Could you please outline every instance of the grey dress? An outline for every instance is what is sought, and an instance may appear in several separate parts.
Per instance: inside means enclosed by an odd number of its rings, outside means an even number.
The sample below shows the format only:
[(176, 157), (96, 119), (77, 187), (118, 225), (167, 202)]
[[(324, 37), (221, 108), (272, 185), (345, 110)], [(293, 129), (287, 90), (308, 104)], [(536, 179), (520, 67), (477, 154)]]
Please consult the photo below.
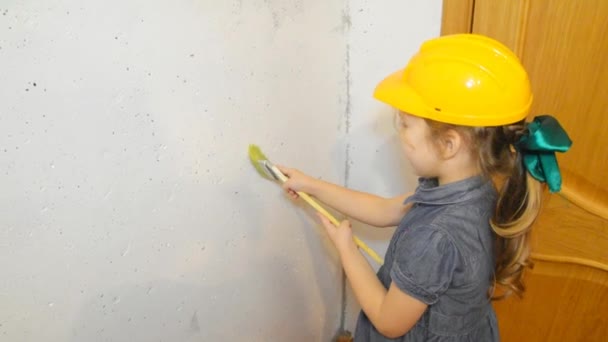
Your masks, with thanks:
[(493, 234), (488, 222), (495, 205), (496, 193), (491, 183), (478, 176), (440, 186), (435, 179), (420, 179), (416, 192), (404, 202), (413, 203), (413, 207), (404, 217), (392, 238), (386, 254), (384, 265), (380, 268), (377, 275), (387, 290), (392, 282), (402, 291), (427, 304), (428, 308), (408, 333), (396, 339), (386, 338), (376, 330), (364, 312), (360, 312), (355, 333), (355, 342), (372, 341), (459, 341), (490, 342), (499, 340), (497, 321), (488, 294), (494, 269)]

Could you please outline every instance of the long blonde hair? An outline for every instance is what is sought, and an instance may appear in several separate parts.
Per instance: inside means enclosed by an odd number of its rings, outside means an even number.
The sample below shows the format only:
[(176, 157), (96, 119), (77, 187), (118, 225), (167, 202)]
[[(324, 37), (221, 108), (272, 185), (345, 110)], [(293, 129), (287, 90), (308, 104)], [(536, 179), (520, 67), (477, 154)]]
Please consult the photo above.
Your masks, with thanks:
[[(502, 299), (513, 293), (521, 297), (525, 290), (523, 278), (525, 268), (534, 266), (530, 259), (530, 232), (540, 210), (542, 195), (542, 185), (528, 173), (524, 166), (521, 154), (512, 147), (526, 131), (525, 121), (503, 126), (491, 127), (473, 127), (453, 125), (425, 119), (430, 129), (430, 133), (438, 148), (441, 148), (442, 134), (451, 129), (459, 133), (468, 143), (471, 153), (477, 157), (479, 167), (483, 176), (493, 180), (498, 192), (496, 207), (490, 221), (490, 225), (495, 233), (495, 284), (500, 286), (500, 295), (494, 295), (491, 299)], [(492, 294), (497, 289), (493, 285)]]

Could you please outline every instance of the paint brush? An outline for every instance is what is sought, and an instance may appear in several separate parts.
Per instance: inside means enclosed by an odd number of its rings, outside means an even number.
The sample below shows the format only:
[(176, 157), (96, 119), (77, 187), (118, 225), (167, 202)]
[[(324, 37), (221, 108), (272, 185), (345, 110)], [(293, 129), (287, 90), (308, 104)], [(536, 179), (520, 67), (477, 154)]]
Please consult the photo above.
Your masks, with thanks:
[[(249, 145), (249, 156), (253, 165), (260, 175), (268, 179), (279, 181), (283, 183), (288, 179), (275, 165), (271, 163), (269, 159), (264, 155), (259, 147), (255, 145)], [(340, 222), (308, 194), (303, 192), (297, 192), (298, 195), (306, 202), (330, 221), (334, 226), (339, 226)], [(361, 240), (357, 236), (353, 235), (353, 239), (356, 245), (380, 265), (382, 265), (383, 261), (381, 257)]]

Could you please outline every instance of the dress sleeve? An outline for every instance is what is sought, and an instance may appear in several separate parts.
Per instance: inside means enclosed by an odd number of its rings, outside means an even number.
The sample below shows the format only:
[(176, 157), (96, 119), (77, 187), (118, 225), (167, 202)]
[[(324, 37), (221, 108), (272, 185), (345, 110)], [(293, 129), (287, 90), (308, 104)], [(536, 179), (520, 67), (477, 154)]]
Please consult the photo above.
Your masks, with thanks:
[(458, 261), (458, 253), (453, 241), (444, 231), (431, 227), (420, 227), (406, 233), (397, 241), (395, 257), (390, 274), (392, 280), (398, 288), (413, 297), (429, 305), (435, 304), (442, 293), (446, 291), (450, 284)]

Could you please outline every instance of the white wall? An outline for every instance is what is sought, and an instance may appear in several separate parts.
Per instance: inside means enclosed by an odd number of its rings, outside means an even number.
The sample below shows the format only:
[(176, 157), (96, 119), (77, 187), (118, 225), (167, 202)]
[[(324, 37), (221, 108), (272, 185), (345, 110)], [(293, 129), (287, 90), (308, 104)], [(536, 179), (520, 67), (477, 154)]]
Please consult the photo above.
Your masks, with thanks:
[[(387, 109), (370, 98), (375, 83), (388, 72), (401, 67), (422, 39), (438, 33), (440, 0), (371, 3), (353, 0), (151, 1), (4, 0), (0, 5), (0, 270), (0, 341), (218, 341), (328, 341), (341, 324), (342, 276), (335, 252), (308, 209), (287, 200), (278, 186), (261, 178), (248, 163), (247, 145), (256, 142), (272, 160), (301, 168), (315, 176), (380, 194), (393, 194), (412, 187), (411, 176), (393, 156), (392, 124)], [(382, 252), (389, 234), (373, 234), (369, 228), (356, 225), (359, 234)], [(358, 308), (350, 297), (346, 327), (352, 329)]]
[(290, 203), (277, 185), (262, 179), (248, 163), (247, 144), (258, 143), (269, 157), (286, 164), (296, 164), (316, 175), (342, 182), (344, 157), (332, 149), (343, 132), (345, 70), (344, 2), (340, 0), (274, 1), (84, 1), (80, 0), (4, 1), (0, 5), (0, 227), (0, 341), (325, 341), (336, 332), (340, 319), (341, 273), (335, 255), (315, 225), (313, 217)]
[[(442, 0), (400, 0), (378, 1), (350, 0), (348, 4), (351, 21), (351, 26), (348, 38), (349, 54), (350, 103), (347, 115), (350, 126), (347, 137), (348, 175), (346, 182), (349, 187), (386, 196), (396, 196), (415, 189), (417, 178), (402, 155), (400, 146), (396, 136), (393, 122), (395, 111), (389, 107), (372, 98), (373, 91), (378, 82), (391, 73), (404, 67), (423, 41), (439, 35), (441, 20)], [(356, 233), (378, 252), (384, 255), (394, 228), (378, 229), (354, 222), (353, 226)], [(347, 285), (347, 293), (345, 327), (353, 332), (360, 307), (352, 295), (351, 289)]]

